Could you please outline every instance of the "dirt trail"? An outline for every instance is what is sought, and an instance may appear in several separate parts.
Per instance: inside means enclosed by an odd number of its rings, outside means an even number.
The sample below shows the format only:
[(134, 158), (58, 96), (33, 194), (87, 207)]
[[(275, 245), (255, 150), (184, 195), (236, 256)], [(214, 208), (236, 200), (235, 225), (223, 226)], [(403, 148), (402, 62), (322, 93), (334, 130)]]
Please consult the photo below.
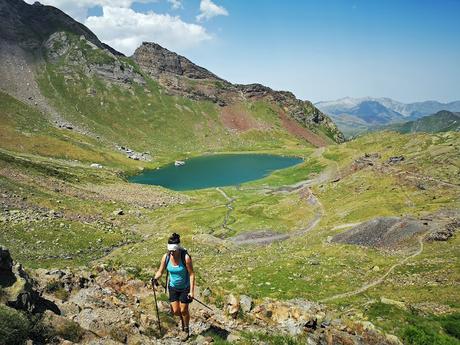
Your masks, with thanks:
[[(268, 244), (277, 241), (282, 241), (291, 238), (299, 237), (304, 235), (315, 228), (320, 222), (325, 211), (323, 206), (310, 190), (310, 186), (317, 183), (322, 183), (330, 179), (338, 173), (338, 165), (334, 161), (335, 165), (329, 168), (314, 179), (301, 181), (295, 184), (273, 188), (267, 187), (263, 187), (257, 190), (262, 192), (275, 193), (298, 193), (304, 197), (305, 201), (313, 207), (315, 207), (315, 214), (312, 220), (303, 228), (291, 231), (288, 233), (279, 233), (272, 229), (245, 232), (229, 239), (231, 241), (235, 244), (240, 245)], [(325, 149), (324, 147), (319, 147), (313, 154), (313, 156), (321, 156)], [(228, 201), (229, 197), (221, 190), (219, 190)]]
[(362, 223), (359, 222), (357, 223), (347, 223), (338, 225), (333, 227), (332, 230), (337, 230), (346, 228), (359, 225)]
[(360, 294), (360, 293), (364, 292), (370, 288), (380, 284), (386, 279), (386, 277), (394, 271), (394, 269), (404, 264), (411, 259), (419, 255), (423, 252), (424, 246), (423, 242), (427, 234), (426, 233), (420, 236), (418, 240), (419, 244), (419, 249), (411, 255), (403, 259), (389, 268), (387, 272), (385, 273), (379, 278), (371, 282), (366, 284), (355, 290), (339, 294), (320, 300), (319, 302), (323, 303), (332, 301), (332, 300), (349, 297)]
[(227, 207), (227, 211), (223, 222), (221, 226), (226, 230), (234, 231), (228, 226), (228, 222), (233, 211), (234, 210), (232, 205), (236, 199), (234, 198), (230, 198), (223, 190), (218, 187), (215, 189), (223, 195), (223, 196), (227, 201), (228, 202), (224, 205)]
[(288, 233), (278, 233), (270, 229), (247, 232), (236, 236), (230, 239), (234, 244), (241, 245), (268, 244), (277, 241), (281, 241), (297, 237), (304, 235), (316, 227), (319, 223), (324, 213), (324, 208), (317, 198), (311, 192), (308, 186), (305, 186), (298, 191), (307, 194), (306, 202), (317, 208), (313, 219), (308, 223), (306, 227), (295, 230)]

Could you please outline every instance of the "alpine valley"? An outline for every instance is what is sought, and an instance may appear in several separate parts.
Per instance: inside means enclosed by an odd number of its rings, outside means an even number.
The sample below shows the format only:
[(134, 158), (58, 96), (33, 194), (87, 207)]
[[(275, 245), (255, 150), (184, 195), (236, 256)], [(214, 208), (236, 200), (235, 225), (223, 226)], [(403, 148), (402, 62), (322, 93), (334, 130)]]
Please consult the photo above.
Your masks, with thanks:
[(347, 136), (351, 136), (371, 130), (374, 130), (386, 125), (390, 125), (394, 123), (398, 124), (419, 119), (437, 113), (441, 111), (456, 112), (460, 111), (460, 101), (456, 101), (448, 103), (442, 103), (435, 101), (426, 101), (406, 104), (387, 98), (374, 98), (370, 97), (360, 98), (354, 98), (346, 97), (335, 101), (326, 101), (314, 103), (320, 110), (331, 116), (342, 132)]
[[(424, 122), (424, 131), (390, 129), (370, 132), (346, 142), (343, 132), (410, 120), (441, 111), (458, 112), (459, 101), (449, 104), (426, 103), (405, 105), (387, 99), (345, 100), (315, 104), (298, 98), (290, 91), (277, 91), (259, 84), (235, 85), (154, 42), (145, 42), (128, 58), (100, 41), (95, 34), (57, 8), (15, 0), (0, 1), (0, 344), (179, 344), (177, 326), (163, 290), (157, 292), (158, 314), (150, 280), (158, 267), (168, 237), (176, 231), (193, 258), (197, 279), (197, 298), (212, 310), (196, 302), (191, 304), (191, 344), (460, 344), (460, 210), (460, 136), (456, 114), (448, 115), (450, 126), (437, 128), (432, 120)], [(301, 162), (258, 179), (232, 186), (181, 191), (127, 181), (133, 175), (177, 162), (178, 167), (195, 157), (234, 153), (301, 157)]]

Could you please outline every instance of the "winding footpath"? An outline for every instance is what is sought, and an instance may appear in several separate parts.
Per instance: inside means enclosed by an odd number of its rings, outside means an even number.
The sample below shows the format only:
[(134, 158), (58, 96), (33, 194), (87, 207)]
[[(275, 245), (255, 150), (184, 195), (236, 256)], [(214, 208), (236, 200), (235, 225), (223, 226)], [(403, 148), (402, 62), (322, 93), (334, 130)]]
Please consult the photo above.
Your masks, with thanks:
[(360, 294), (373, 287), (382, 283), (386, 278), (389, 275), (398, 267), (405, 264), (409, 260), (414, 258), (422, 253), (424, 248), (424, 240), (427, 234), (426, 233), (418, 238), (419, 245), (419, 249), (411, 255), (406, 257), (399, 262), (390, 267), (387, 272), (377, 279), (371, 282), (366, 284), (355, 290), (339, 294), (320, 300), (319, 302), (323, 303), (342, 298), (345, 298)]
[(216, 186), (216, 190), (222, 194), (223, 196), (227, 201), (227, 203), (225, 205), (227, 209), (227, 211), (225, 215), (224, 220), (221, 226), (223, 228), (226, 230), (234, 231), (228, 226), (228, 222), (232, 212), (233, 212), (234, 209), (232, 205), (236, 199), (237, 198), (230, 198), (221, 188), (217, 187)]
[[(272, 230), (262, 230), (246, 232), (238, 235), (229, 239), (235, 244), (240, 245), (255, 245), (268, 244), (277, 241), (281, 241), (302, 236), (315, 228), (320, 222), (324, 213), (324, 209), (322, 205), (319, 201), (313, 194), (308, 187), (311, 181), (309, 180), (293, 186), (287, 186), (274, 189), (271, 192), (284, 192), (288, 191), (291, 193), (296, 191), (303, 192), (308, 195), (306, 202), (315, 207), (315, 214), (312, 220), (308, 223), (306, 227), (295, 230), (288, 233), (278, 233)], [(229, 200), (228, 195), (226, 200)]]

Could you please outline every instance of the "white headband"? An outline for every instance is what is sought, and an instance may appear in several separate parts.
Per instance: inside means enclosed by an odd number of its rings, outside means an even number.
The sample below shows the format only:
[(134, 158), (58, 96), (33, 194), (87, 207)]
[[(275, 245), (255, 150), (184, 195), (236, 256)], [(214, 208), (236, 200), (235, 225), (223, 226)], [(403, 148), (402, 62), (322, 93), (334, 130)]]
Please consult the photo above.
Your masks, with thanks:
[(167, 245), (168, 251), (175, 251), (180, 249), (180, 245), (178, 244), (169, 244)]

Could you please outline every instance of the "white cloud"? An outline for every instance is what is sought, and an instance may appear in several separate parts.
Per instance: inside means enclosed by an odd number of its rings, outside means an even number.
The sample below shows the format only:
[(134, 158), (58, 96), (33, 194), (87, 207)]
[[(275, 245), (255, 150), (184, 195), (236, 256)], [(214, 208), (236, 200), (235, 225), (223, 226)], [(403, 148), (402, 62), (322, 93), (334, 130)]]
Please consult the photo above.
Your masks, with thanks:
[[(135, 0), (77, 0), (79, 1), (71, 0), (40, 0), (41, 4), (50, 5), (58, 8), (78, 21), (83, 22), (86, 18), (88, 13), (88, 9), (97, 6), (109, 6), (116, 7), (129, 8)], [(136, 0), (136, 2), (142, 2), (144, 3), (155, 2), (158, 0)], [(37, 0), (25, 0), (26, 2), (32, 4)]]
[(182, 51), (199, 44), (204, 41), (211, 39), (211, 35), (200, 25), (183, 22), (179, 17), (166, 14), (158, 14), (154, 12), (144, 13), (136, 12), (129, 8), (125, 8), (109, 6), (103, 6), (103, 15), (99, 17), (92, 16), (87, 18), (84, 24), (98, 35), (99, 39), (116, 49), (130, 56), (138, 46), (144, 41), (153, 41), (169, 49), (176, 51)]
[(228, 12), (224, 7), (220, 6), (217, 5), (210, 0), (201, 0), (200, 5), (200, 14), (195, 18), (199, 21), (208, 20), (216, 16), (222, 15), (227, 16), (228, 16)]
[(179, 9), (183, 7), (182, 5), (182, 1), (180, 0), (167, 0), (171, 5), (172, 9), (176, 10)]

